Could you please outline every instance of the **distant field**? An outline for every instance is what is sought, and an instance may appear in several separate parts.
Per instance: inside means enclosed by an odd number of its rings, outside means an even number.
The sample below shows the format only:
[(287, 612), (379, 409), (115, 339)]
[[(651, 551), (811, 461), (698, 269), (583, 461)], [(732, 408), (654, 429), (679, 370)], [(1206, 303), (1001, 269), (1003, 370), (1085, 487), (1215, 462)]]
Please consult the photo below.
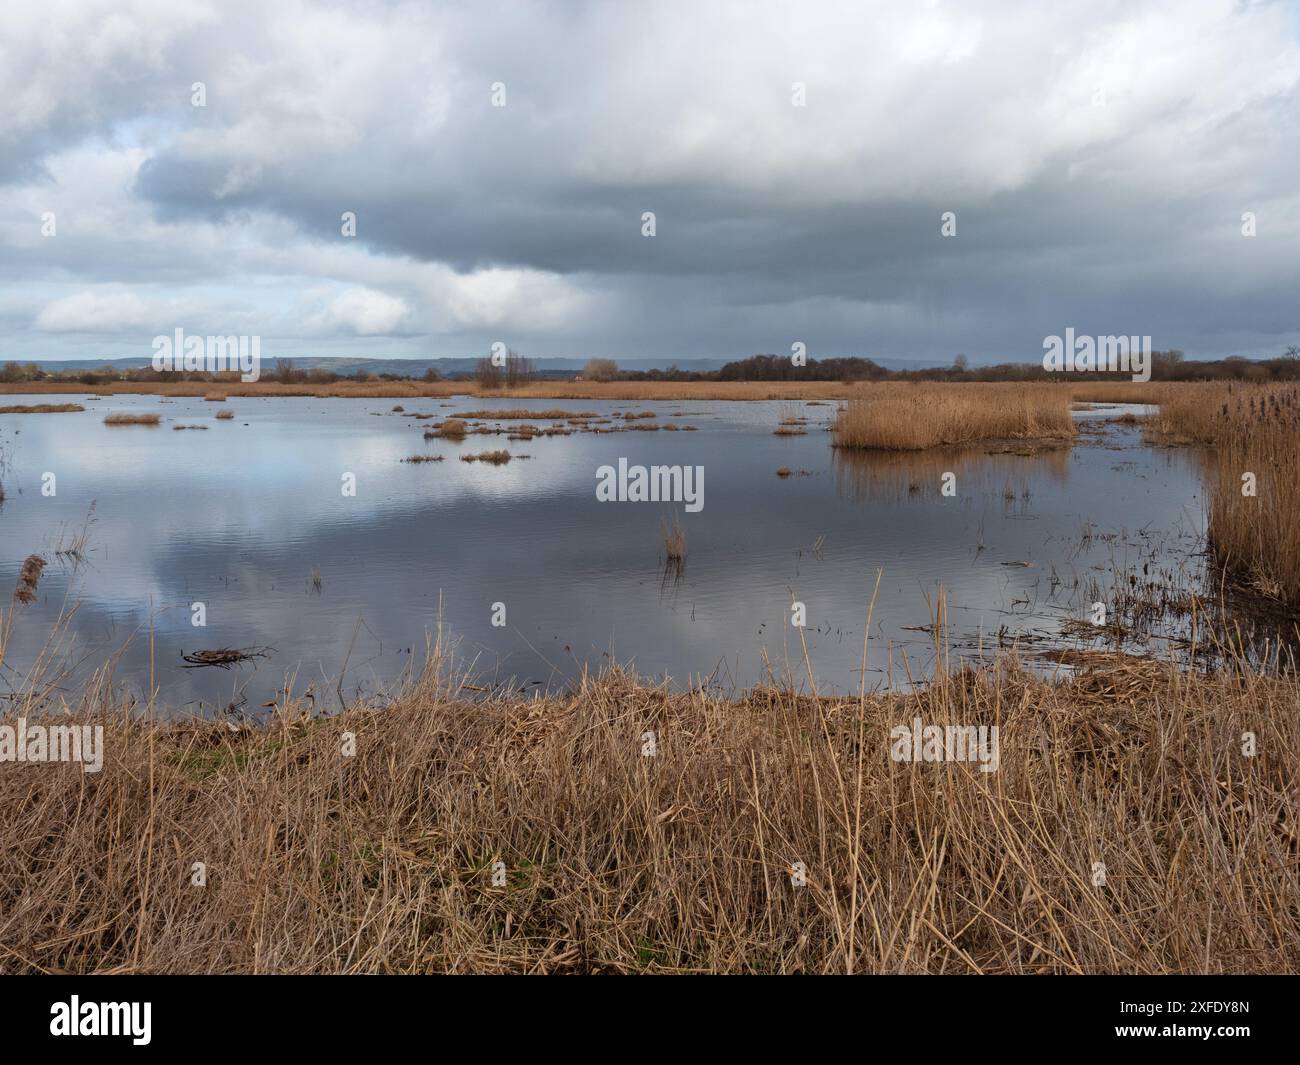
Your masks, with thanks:
[[(517, 388), (484, 390), (474, 381), (423, 382), (419, 381), (339, 382), (324, 384), (283, 384), (266, 380), (248, 384), (236, 382), (120, 382), (92, 387), (78, 382), (0, 383), (0, 395), (122, 395), (137, 394), (200, 398), (215, 394), (237, 397), (304, 396), (327, 398), (445, 398), (456, 394), (489, 398), (525, 398), (654, 401), (694, 399), (748, 401), (848, 399), (887, 393), (917, 394), (922, 390), (942, 388), (995, 397), (1010, 385), (990, 382), (949, 383), (896, 381), (847, 383), (835, 381), (787, 382), (765, 381), (721, 382), (652, 382), (634, 381), (597, 382), (537, 381)], [(1059, 390), (1072, 400), (1106, 402), (1157, 403), (1172, 390), (1197, 389), (1197, 384), (1108, 382), (1086, 383), (1063, 382), (1018, 384), (1014, 386), (1048, 394)]]

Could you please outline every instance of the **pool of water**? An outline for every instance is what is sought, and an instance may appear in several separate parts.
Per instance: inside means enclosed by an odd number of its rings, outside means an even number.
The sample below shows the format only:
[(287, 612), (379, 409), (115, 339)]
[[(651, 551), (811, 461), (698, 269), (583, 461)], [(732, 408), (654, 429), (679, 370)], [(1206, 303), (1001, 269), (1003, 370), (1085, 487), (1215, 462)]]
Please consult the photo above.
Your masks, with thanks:
[[(1204, 520), (1201, 482), (1188, 453), (1144, 447), (1138, 428), (1106, 421), (1132, 407), (1079, 412), (1088, 430), (1071, 446), (1027, 455), (989, 447), (895, 455), (846, 454), (831, 447), (832, 405), (718, 402), (629, 403), (565, 400), (232, 398), (227, 404), (143, 396), (12, 398), (11, 402), (83, 402), (85, 413), (0, 416), (6, 498), (0, 509), (0, 579), (12, 582), (30, 553), (48, 559), (35, 603), (13, 606), (0, 692), (17, 687), (63, 616), (57, 656), (70, 689), (117, 654), (116, 681), (140, 693), (155, 685), (161, 706), (203, 713), (235, 702), (258, 707), (291, 679), (297, 692), (312, 684), (323, 705), (374, 690), (419, 665), (438, 622), (479, 677), (521, 688), (563, 685), (586, 669), (617, 661), (679, 685), (709, 681), (742, 688), (785, 673), (806, 680), (805, 650), (820, 690), (858, 691), (868, 608), (879, 576), (865, 679), (869, 688), (925, 675), (934, 667), (932, 623), (942, 602), (954, 655), (1004, 644), (1049, 645), (1124, 573), (1154, 569), (1183, 582), (1198, 580)], [(492, 407), (620, 413), (654, 410), (656, 418), (602, 425), (673, 424), (696, 431), (585, 432), (520, 441), (497, 435), (425, 441), (422, 433), (439, 418)], [(596, 471), (621, 459), (634, 464), (703, 467), (703, 508), (689, 513), (684, 503), (601, 502)], [(222, 647), (268, 647), (267, 656), (232, 669), (184, 668), (183, 653)], [(685, 563), (666, 563), (659, 523), (676, 516), (687, 531)], [(150, 411), (164, 416), (158, 427), (107, 427), (108, 413)], [(501, 467), (458, 461), (460, 454), (501, 448), (517, 457)], [(775, 436), (781, 418), (806, 417), (805, 435)], [(83, 560), (60, 554), (85, 529)], [(444, 454), (443, 462), (402, 463), (413, 454)], [(803, 604), (806, 628), (791, 625), (794, 603)], [(206, 626), (192, 625), (196, 602), (204, 605)], [(222, 405), (236, 412), (232, 421), (213, 418)]]

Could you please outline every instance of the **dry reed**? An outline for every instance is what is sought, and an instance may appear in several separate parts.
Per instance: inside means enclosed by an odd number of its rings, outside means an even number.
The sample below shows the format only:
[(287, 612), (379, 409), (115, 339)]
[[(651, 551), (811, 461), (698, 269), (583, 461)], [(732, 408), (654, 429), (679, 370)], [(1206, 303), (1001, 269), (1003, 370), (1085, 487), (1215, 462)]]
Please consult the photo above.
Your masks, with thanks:
[(470, 463), (481, 462), (493, 465), (503, 465), (508, 463), (514, 458), (527, 458), (523, 455), (512, 456), (507, 450), (496, 450), (460, 455), (461, 461)]
[(1009, 439), (1071, 439), (1075, 432), (1068, 391), (1053, 385), (960, 385), (926, 384), (897, 387), (880, 386), (867, 391), (863, 398), (850, 400), (840, 412), (833, 429), (835, 447), (910, 451), (942, 445)]
[(26, 558), (20, 570), (13, 598), (21, 603), (28, 604), (35, 601), (39, 582), (47, 561), (41, 555), (33, 554)]
[(1238, 584), (1296, 610), (1300, 608), (1300, 482), (1295, 475), (1300, 466), (1300, 390), (1294, 386), (1207, 384), (1186, 390), (1162, 406), (1152, 425), (1155, 437), (1169, 441), (1205, 445), (1212, 449), (1204, 462), (1208, 489), (1208, 543), (1223, 571)]
[[(1300, 916), (1296, 908), (1297, 811), (1293, 772), (1300, 753), (1297, 681), (1250, 674), (1187, 674), (1131, 659), (1052, 684), (1004, 662), (994, 671), (960, 671), (909, 693), (823, 699), (765, 686), (734, 702), (706, 688), (678, 694), (615, 670), (568, 693), (531, 700), (510, 694), (475, 699), (433, 672), (389, 705), (314, 718), (297, 702), (279, 705), (268, 728), (156, 720), (106, 703), (111, 686), (101, 685), (65, 717), (55, 697), (50, 720), (102, 723), (104, 764), (99, 774), (61, 763), (8, 766), (0, 776), (0, 963), (7, 972), (294, 973), (1294, 973), (1300, 969)], [(892, 762), (890, 728), (922, 721), (999, 724), (1000, 769), (986, 775), (973, 764)], [(1241, 732), (1258, 735), (1257, 756), (1240, 755)], [(207, 887), (190, 886), (195, 861), (206, 863)], [(356, 756), (340, 758), (347, 732), (356, 737)], [(645, 732), (656, 734), (656, 756), (643, 756)], [(23, 707), (30, 726), (44, 711)]]
[(660, 530), (665, 559), (670, 562), (680, 562), (686, 558), (687, 541), (686, 530), (675, 514), (670, 522), (666, 519), (661, 519)]

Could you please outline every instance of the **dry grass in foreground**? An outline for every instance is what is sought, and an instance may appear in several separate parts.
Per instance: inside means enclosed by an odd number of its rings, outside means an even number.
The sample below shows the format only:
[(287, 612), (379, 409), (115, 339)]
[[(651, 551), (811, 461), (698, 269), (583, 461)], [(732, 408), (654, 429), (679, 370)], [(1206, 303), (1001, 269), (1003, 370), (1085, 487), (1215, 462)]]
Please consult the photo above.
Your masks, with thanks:
[(1072, 439), (1076, 430), (1070, 411), (1070, 391), (1052, 384), (1002, 385), (924, 384), (870, 388), (862, 398), (852, 399), (839, 414), (832, 431), (835, 447), (911, 451), (942, 445), (1013, 439)]
[[(0, 765), (0, 964), (6, 972), (484, 972), (1293, 973), (1300, 969), (1295, 772), (1300, 746), (1297, 682), (1245, 674), (1191, 675), (1133, 658), (1053, 685), (1004, 662), (997, 672), (961, 672), (913, 693), (822, 700), (765, 687), (736, 702), (700, 690), (677, 695), (616, 671), (567, 695), (531, 700), (512, 695), (473, 700), (432, 672), (390, 705), (314, 719), (297, 706), (281, 707), (267, 729), (218, 723), (152, 723), (122, 709), (98, 711), (106, 686), (59, 721), (98, 719), (106, 729), (103, 771), (86, 775), (74, 764)], [(926, 723), (999, 724), (1000, 769), (987, 775), (966, 764), (891, 762), (889, 728), (918, 716)], [(206, 863), (207, 887), (190, 886), (193, 862)], [(1245, 731), (1258, 737), (1255, 758), (1240, 753)], [(356, 756), (341, 757), (346, 732), (356, 736)], [(806, 886), (792, 884), (793, 863), (804, 863)]]

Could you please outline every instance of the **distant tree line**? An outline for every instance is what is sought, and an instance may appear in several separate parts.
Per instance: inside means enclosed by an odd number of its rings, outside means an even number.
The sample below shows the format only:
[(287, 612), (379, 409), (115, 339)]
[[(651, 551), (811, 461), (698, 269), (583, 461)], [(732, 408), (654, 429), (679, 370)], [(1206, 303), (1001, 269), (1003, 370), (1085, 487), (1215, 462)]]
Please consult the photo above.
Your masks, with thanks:
[[(796, 367), (789, 356), (762, 354), (727, 363), (717, 371), (684, 371), (675, 366), (645, 371), (621, 371), (613, 359), (589, 359), (580, 376), (587, 381), (698, 381), (882, 381), (1011, 382), (1075, 380), (1131, 380), (1131, 373), (1050, 373), (1039, 363), (1005, 363), (971, 369), (965, 356), (959, 354), (951, 366), (895, 371), (863, 357), (808, 359), (806, 365)], [(1188, 361), (1181, 350), (1152, 352), (1152, 380), (1165, 381), (1234, 380), (1262, 382), (1300, 380), (1300, 347), (1291, 346), (1280, 356), (1262, 359), (1235, 356), (1213, 361)], [(125, 370), (107, 365), (97, 370), (45, 371), (37, 363), (9, 361), (0, 365), (0, 384), (45, 381), (76, 382), (92, 386), (118, 382), (190, 381), (214, 383), (239, 381), (239, 372), (183, 372), (154, 370), (151, 366)], [(448, 381), (474, 380), (485, 389), (514, 388), (539, 376), (535, 363), (511, 350), (502, 360), (482, 359), (473, 374), (451, 374)], [(391, 373), (345, 375), (326, 370), (297, 368), (289, 359), (280, 358), (262, 378), (284, 384), (325, 384), (347, 381), (365, 382), (411, 380), (411, 376)], [(434, 367), (427, 368), (419, 379), (431, 383), (444, 379)]]
[[(707, 380), (726, 381), (878, 381), (1013, 382), (1114, 379), (1120, 381), (1131, 380), (1131, 373), (1049, 372), (1039, 363), (1005, 363), (971, 369), (965, 356), (959, 354), (951, 366), (892, 371), (867, 358), (853, 357), (808, 360), (806, 366), (796, 366), (789, 356), (765, 354), (727, 363), (716, 372), (685, 372), (675, 369), (619, 373), (619, 379), (675, 381)], [(1291, 345), (1282, 356), (1265, 359), (1250, 359), (1240, 355), (1212, 361), (1188, 361), (1181, 350), (1152, 351), (1152, 379), (1164, 381), (1237, 380), (1266, 382), (1300, 380), (1300, 348)]]

